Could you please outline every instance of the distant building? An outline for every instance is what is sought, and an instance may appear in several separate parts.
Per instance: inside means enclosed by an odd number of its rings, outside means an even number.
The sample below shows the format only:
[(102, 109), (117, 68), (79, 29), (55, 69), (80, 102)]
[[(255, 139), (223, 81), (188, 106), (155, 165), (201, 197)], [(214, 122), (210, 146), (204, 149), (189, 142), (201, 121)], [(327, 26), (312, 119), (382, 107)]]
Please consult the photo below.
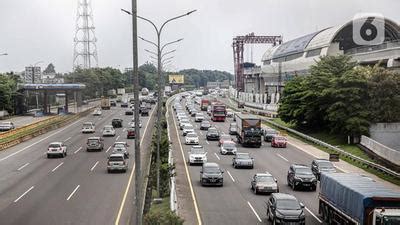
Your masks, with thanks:
[(35, 66), (36, 67), (29, 66), (27, 67), (25, 67), (25, 72), (23, 81), (26, 83), (41, 83), (41, 67)]
[(56, 73), (44, 73), (44, 71), (41, 77), (42, 79), (42, 83), (49, 84), (53, 84), (60, 83), (58, 84), (64, 83), (64, 78), (59, 76), (58, 77)]

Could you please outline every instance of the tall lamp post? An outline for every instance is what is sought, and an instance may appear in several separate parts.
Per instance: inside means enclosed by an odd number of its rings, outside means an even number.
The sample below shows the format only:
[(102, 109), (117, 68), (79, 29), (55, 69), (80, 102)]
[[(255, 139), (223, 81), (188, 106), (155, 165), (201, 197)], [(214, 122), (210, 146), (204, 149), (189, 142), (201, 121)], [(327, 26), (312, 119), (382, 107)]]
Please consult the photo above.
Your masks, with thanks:
[(162, 73), (161, 62), (161, 58), (162, 52), (165, 47), (169, 45), (183, 40), (184, 39), (179, 39), (175, 41), (170, 42), (162, 46), (161, 45), (161, 35), (162, 31), (166, 24), (172, 21), (189, 15), (197, 10), (188, 11), (190, 12), (168, 19), (162, 24), (160, 28), (155, 25), (155, 23), (148, 19), (140, 16), (134, 15), (130, 12), (123, 9), (121, 9), (122, 11), (140, 19), (146, 21), (151, 24), (154, 28), (156, 32), (157, 36), (157, 43), (152, 42), (140, 37), (139, 38), (154, 45), (157, 49), (158, 67), (158, 93), (157, 116), (157, 154), (157, 161), (156, 165), (157, 169), (157, 193), (160, 198), (160, 178), (159, 180), (160, 174), (160, 153), (161, 127), (160, 119), (161, 115), (161, 93), (163, 82), (163, 78), (161, 74)]
[[(44, 61), (39, 61), (33, 64), (31, 64), (32, 72), (32, 84), (36, 83), (35, 82), (35, 69), (36, 65), (41, 64), (39, 63), (44, 63)], [(40, 108), (39, 107), (38, 97), (39, 93), (36, 93), (36, 109)]]

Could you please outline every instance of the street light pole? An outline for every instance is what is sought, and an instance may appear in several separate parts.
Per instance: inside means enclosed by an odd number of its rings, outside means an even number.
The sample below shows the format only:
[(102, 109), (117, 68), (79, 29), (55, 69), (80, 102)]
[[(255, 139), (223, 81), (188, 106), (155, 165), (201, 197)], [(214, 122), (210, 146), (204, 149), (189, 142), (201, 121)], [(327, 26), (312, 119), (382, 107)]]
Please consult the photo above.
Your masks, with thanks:
[(136, 210), (135, 217), (136, 225), (142, 225), (142, 217), (141, 202), (142, 204), (141, 195), (141, 191), (142, 187), (141, 182), (141, 160), (140, 156), (141, 156), (140, 142), (139, 111), (139, 90), (138, 67), (138, 62), (137, 31), (137, 0), (132, 0), (132, 8), (131, 12), (132, 18), (132, 39), (133, 43), (132, 47), (133, 53), (133, 74), (134, 96), (134, 109), (135, 131), (135, 176), (135, 205)]

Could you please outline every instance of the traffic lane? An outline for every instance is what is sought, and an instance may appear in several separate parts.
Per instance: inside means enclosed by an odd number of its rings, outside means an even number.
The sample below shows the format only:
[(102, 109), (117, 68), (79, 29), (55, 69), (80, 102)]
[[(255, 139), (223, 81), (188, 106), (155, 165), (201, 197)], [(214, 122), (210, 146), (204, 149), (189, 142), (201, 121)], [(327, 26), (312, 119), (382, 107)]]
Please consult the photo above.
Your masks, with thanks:
[[(201, 212), (201, 216), (204, 224), (243, 224), (247, 223), (256, 224), (260, 222), (245, 199), (242, 198), (240, 193), (233, 183), (228, 174), (224, 174), (224, 187), (203, 187), (200, 183), (200, 166), (188, 166), (192, 184), (198, 200), (198, 204)], [(191, 146), (183, 145), (183, 147), (186, 160), (188, 156), (187, 153)], [(184, 143), (184, 137), (182, 137), (181, 132), (178, 132), (181, 139), (181, 143)], [(213, 161), (211, 156), (208, 155), (209, 162)], [(205, 140), (200, 140), (200, 144), (204, 145)]]
[[(43, 224), (44, 221), (38, 216), (38, 221), (39, 221)], [(85, 185), (82, 185), (82, 186), (81, 190), (85, 190)], [(110, 183), (114, 184), (118, 184), (118, 182), (113, 181)], [(79, 221), (79, 220), (81, 217), (74, 219), (74, 221)], [(45, 211), (43, 213), (47, 212), (46, 211), (46, 209), (43, 209), (43, 207), (40, 209)], [(34, 216), (31, 220), (31, 221), (35, 221), (35, 220)], [(109, 201), (105, 204), (108, 205), (110, 204), (110, 201)], [(38, 213), (34, 215), (40, 215), (42, 213)], [(106, 187), (111, 185), (102, 185)], [(96, 187), (93, 189), (91, 189), (91, 192), (93, 192), (92, 190), (96, 189)], [(49, 224), (53, 223), (52, 222), (50, 219)], [(88, 202), (84, 200), (83, 200), (83, 203)], [(79, 215), (76, 213), (74, 213), (74, 215)], [(54, 217), (59, 219), (61, 217)], [(81, 224), (87, 224), (87, 222), (83, 223)], [(76, 168), (76, 166), (73, 166), (71, 167)], [(102, 159), (105, 159), (105, 157), (102, 157)], [(81, 174), (81, 172), (78, 172), (78, 174)], [(98, 224), (96, 222), (92, 224)], [(86, 204), (79, 204), (81, 205), (85, 205)], [(80, 210), (78, 212), (82, 211), (84, 210)], [(102, 221), (100, 218), (99, 221)], [(83, 179), (79, 179), (77, 180), (81, 180)], [(67, 185), (63, 184), (66, 186), (69, 186)], [(17, 224), (19, 223), (17, 220)], [(110, 223), (106, 223), (104, 224), (108, 224)], [(96, 164), (97, 163), (93, 164), (96, 165)], [(93, 167), (90, 168), (93, 169)], [(58, 188), (56, 189), (61, 189), (59, 188)], [(87, 161), (91, 161), (89, 160), (88, 160)], [(105, 161), (104, 164), (105, 166)], [(85, 161), (87, 160), (83, 160)], [(97, 162), (99, 162), (98, 160)], [(119, 181), (118, 179), (117, 181)], [(103, 196), (102, 194), (101, 196)], [(112, 199), (114, 199), (113, 197)], [(51, 208), (53, 208), (52, 206)], [(108, 215), (107, 217), (109, 217)], [(113, 144), (113, 141), (112, 142)]]
[[(264, 142), (262, 148), (244, 148), (239, 145), (238, 148), (238, 152), (249, 152), (255, 159), (255, 168), (259, 172), (263, 172), (268, 171), (278, 179), (279, 187), (284, 186), (281, 190), (281, 192), (293, 194), (295, 196), (306, 205), (307, 209), (305, 211), (307, 221), (311, 224), (320, 224), (319, 218), (315, 218), (318, 211), (318, 197), (319, 189), (315, 192), (294, 192), (286, 186), (286, 172), (290, 165), (290, 161), (285, 161), (283, 156), (280, 155), (280, 149), (274, 149)], [(218, 145), (211, 141), (206, 143), (208, 148), (213, 151), (211, 155), (215, 155), (218, 160), (220, 159), (221, 164), (231, 168), (230, 172), (235, 179), (237, 184), (241, 188), (241, 192), (246, 195), (247, 199), (251, 198), (256, 206), (254, 210), (259, 211), (261, 215), (265, 216), (265, 202), (268, 198), (260, 200), (259, 197), (255, 197), (253, 193), (249, 190), (251, 177), (257, 172), (253, 170), (232, 169), (232, 156), (224, 156), (220, 155)], [(301, 163), (305, 164), (310, 160), (307, 155), (302, 152), (297, 152), (299, 155), (292, 156), (297, 159), (296, 163)], [(228, 133), (228, 125), (231, 119), (227, 119), (226, 123), (214, 123), (214, 125), (222, 132)], [(271, 163), (274, 165), (269, 165), (265, 162)], [(285, 153), (290, 154), (290, 150)], [(269, 152), (264, 152), (264, 150), (271, 151)], [(266, 158), (263, 156), (269, 156)], [(259, 157), (260, 155), (264, 157)], [(258, 159), (262, 158), (262, 160)]]

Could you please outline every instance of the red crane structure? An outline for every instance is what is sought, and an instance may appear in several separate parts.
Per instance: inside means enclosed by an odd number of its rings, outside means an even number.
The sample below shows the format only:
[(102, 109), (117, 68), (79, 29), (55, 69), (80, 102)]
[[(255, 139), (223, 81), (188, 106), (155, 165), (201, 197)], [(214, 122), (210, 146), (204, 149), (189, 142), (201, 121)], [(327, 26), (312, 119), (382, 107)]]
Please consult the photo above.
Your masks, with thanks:
[(244, 45), (247, 44), (273, 44), (274, 47), (277, 44), (281, 44), (283, 40), (282, 36), (255, 36), (253, 32), (249, 34), (244, 36), (238, 36), (234, 38), (233, 37), (233, 41), (232, 48), (233, 46), (234, 65), (235, 77), (236, 89), (239, 91), (244, 91), (244, 66), (243, 68), (244, 59), (243, 55), (244, 51)]

